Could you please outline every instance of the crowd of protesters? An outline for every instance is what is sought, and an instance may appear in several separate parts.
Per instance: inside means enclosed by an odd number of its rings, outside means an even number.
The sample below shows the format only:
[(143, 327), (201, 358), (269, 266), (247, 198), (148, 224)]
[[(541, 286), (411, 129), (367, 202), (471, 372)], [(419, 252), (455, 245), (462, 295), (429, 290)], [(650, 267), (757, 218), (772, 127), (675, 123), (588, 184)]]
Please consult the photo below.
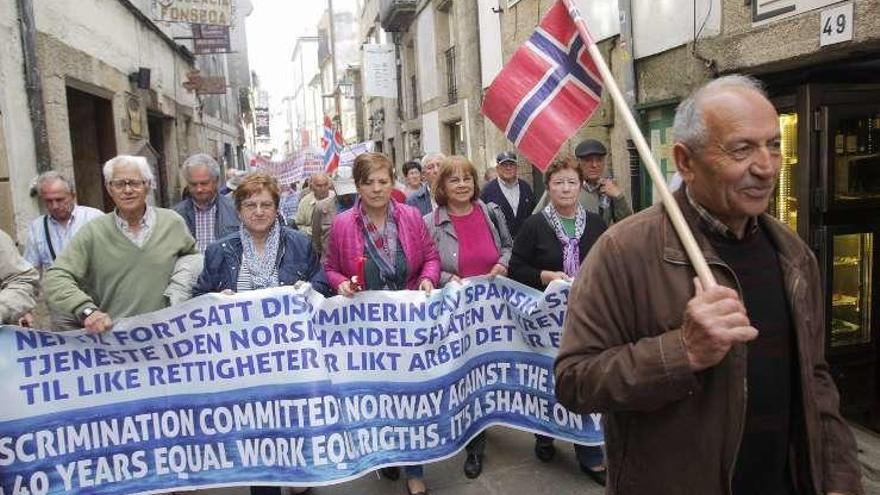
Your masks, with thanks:
[[(116, 208), (106, 214), (77, 204), (73, 184), (55, 171), (40, 175), (35, 186), (48, 212), (30, 224), (24, 258), (0, 231), (0, 318), (7, 324), (34, 325), (33, 308), (40, 284), (55, 328), (83, 327), (90, 332), (105, 332), (119, 318), (150, 312), (207, 292), (229, 293), (308, 283), (319, 293), (349, 297), (366, 290), (432, 290), (476, 275), (505, 276), (541, 291), (555, 280), (574, 281), (557, 365), (557, 396), (571, 411), (604, 413), (608, 448), (574, 446), (581, 471), (613, 493), (857, 494), (862, 492), (852, 436), (839, 414), (837, 394), (824, 357), (822, 303), (816, 261), (798, 237), (764, 213), (779, 170), (780, 138), (776, 112), (755, 80), (734, 74), (709, 83), (683, 102), (676, 115), (674, 155), (683, 183), (675, 195), (720, 285), (702, 287), (660, 205), (634, 215), (624, 192), (606, 172), (606, 147), (596, 139), (580, 142), (573, 156), (557, 158), (544, 173), (545, 194), (537, 199), (529, 184), (518, 177), (519, 161), (514, 151), (501, 152), (483, 178), (468, 158), (435, 153), (403, 164), (400, 184), (392, 161), (382, 153), (364, 153), (332, 175), (315, 173), (306, 183), (280, 185), (267, 173), (227, 173), (225, 186), (216, 160), (202, 153), (188, 158), (181, 169), (190, 195), (170, 211), (147, 202), (155, 181), (146, 159), (123, 155), (109, 160), (103, 167), (105, 187)], [(485, 431), (468, 442), (463, 473), (471, 479), (482, 474)], [(409, 494), (427, 494), (423, 465), (403, 467)], [(534, 454), (544, 463), (556, 455), (552, 438), (536, 435)], [(399, 468), (384, 468), (383, 476), (398, 480)], [(253, 487), (251, 493), (279, 493), (277, 488)], [(749, 383), (749, 394), (736, 384)]]

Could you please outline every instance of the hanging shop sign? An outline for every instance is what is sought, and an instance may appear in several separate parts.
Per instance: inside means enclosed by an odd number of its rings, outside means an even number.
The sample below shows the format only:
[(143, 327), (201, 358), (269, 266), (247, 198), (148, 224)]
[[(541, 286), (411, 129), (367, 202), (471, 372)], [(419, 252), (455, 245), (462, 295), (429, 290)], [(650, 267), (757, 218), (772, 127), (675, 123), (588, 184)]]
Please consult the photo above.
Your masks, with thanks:
[(189, 91), (195, 91), (197, 95), (219, 95), (226, 94), (227, 88), (225, 77), (221, 76), (203, 76), (199, 70), (194, 70), (187, 73), (187, 80), (181, 84)]
[(197, 24), (193, 24), (192, 27), (194, 53), (198, 55), (205, 54), (227, 53), (231, 52), (231, 47), (229, 30), (229, 26), (221, 26)]
[(269, 109), (266, 107), (256, 107), (254, 110), (255, 125), (256, 139), (270, 139), (270, 124)]
[(156, 20), (160, 21), (227, 26), (231, 25), (231, 17), (233, 0), (154, 0), (154, 13)]

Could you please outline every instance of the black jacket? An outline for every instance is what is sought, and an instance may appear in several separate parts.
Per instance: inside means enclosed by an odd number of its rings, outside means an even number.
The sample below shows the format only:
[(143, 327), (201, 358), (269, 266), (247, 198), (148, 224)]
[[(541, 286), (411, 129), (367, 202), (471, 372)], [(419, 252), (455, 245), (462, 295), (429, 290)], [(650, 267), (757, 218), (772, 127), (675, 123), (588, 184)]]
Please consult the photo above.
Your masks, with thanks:
[(512, 236), (516, 236), (520, 227), (525, 220), (531, 213), (535, 205), (535, 200), (533, 190), (525, 181), (518, 179), (520, 194), (518, 207), (514, 217), (514, 212), (503, 193), (497, 179), (493, 179), (481, 191), (480, 198), (485, 204), (494, 203), (500, 207), (504, 215), (509, 230)]
[[(546, 288), (541, 282), (540, 276), (541, 270), (558, 271), (563, 271), (562, 247), (553, 228), (547, 221), (543, 213), (539, 212), (525, 219), (518, 234), (515, 239), (509, 267), (509, 277), (517, 281), (542, 291)], [(599, 216), (593, 213), (587, 212), (587, 220), (585, 230), (579, 241), (579, 255), (581, 262), (602, 233), (606, 230), (606, 226)]]

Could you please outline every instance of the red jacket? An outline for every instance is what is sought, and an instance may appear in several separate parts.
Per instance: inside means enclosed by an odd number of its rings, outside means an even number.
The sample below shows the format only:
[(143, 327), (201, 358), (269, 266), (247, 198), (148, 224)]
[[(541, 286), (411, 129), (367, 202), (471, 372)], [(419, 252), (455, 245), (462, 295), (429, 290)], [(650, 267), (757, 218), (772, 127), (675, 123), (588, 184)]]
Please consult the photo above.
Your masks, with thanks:
[[(439, 254), (418, 210), (405, 204), (395, 203), (394, 219), (397, 226), (399, 238), (407, 261), (407, 274), (406, 289), (416, 290), (423, 279), (429, 279), (436, 287), (439, 281), (440, 267)], [(356, 208), (352, 208), (336, 216), (333, 222), (327, 244), (324, 265), (327, 277), (332, 288), (337, 289), (342, 282), (357, 274), (357, 259), (365, 255), (365, 240), (356, 215), (361, 215)]]

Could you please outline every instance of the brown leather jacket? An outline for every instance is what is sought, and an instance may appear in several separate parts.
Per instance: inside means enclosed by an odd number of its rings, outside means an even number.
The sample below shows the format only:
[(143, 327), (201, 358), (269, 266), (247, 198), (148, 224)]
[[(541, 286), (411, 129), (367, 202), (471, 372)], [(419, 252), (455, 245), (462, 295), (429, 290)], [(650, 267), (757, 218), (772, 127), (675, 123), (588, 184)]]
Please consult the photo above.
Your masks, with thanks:
[[(695, 374), (690, 370), (680, 331), (685, 307), (694, 294), (693, 279), (695, 274), (663, 207), (658, 205), (616, 224), (603, 235), (589, 253), (571, 291), (560, 351), (555, 364), (556, 394), (560, 402), (575, 412), (603, 412), (609, 473), (607, 494), (688, 494), (703, 495), (728, 494), (745, 419), (746, 393), (746, 345), (736, 345), (719, 365)], [(793, 423), (792, 471), (798, 494), (835, 492), (862, 494), (854, 437), (838, 412), (838, 394), (824, 357), (825, 322), (823, 297), (816, 259), (806, 245), (788, 228), (766, 214), (759, 218), (777, 247), (787, 295), (796, 332), (799, 363), (800, 406)], [(698, 226), (699, 216), (680, 191), (675, 196), (719, 284), (740, 290), (734, 272), (718, 258)]]

